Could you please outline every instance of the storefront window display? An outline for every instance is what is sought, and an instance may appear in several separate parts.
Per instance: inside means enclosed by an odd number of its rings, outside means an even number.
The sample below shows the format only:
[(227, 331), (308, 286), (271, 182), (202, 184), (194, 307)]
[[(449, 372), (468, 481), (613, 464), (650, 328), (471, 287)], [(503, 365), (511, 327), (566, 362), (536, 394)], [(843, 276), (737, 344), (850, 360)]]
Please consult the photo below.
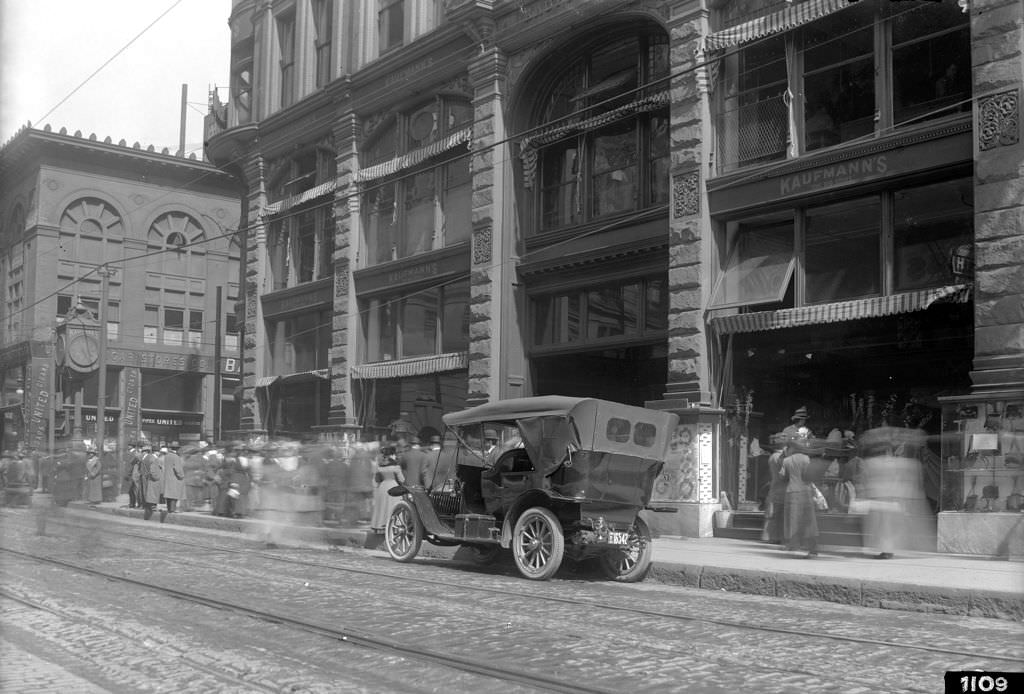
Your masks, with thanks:
[(986, 398), (966, 396), (947, 398), (942, 411), (942, 453), (943, 457), (941, 511), (1018, 513), (1023, 510), (1024, 478), (1024, 393), (1016, 392)]

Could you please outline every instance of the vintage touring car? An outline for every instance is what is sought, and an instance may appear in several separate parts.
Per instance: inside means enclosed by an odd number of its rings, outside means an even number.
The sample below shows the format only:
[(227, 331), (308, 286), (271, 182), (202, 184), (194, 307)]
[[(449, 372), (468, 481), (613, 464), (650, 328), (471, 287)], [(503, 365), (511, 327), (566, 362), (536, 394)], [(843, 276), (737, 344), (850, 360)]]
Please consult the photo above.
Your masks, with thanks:
[(653, 484), (661, 470), (677, 420), (675, 414), (591, 398), (541, 396), (493, 402), (443, 416), (445, 431), (443, 447), (432, 461), (425, 486), (403, 485), (388, 492), (401, 498), (390, 515), (385, 532), (385, 548), (396, 561), (409, 562), (418, 554), (423, 540), (438, 545), (462, 545), (470, 548), (475, 561), (488, 563), (510, 548), (518, 570), (528, 579), (545, 580), (556, 574), (564, 558), (576, 561), (596, 557), (607, 577), (620, 582), (642, 581), (649, 569), (652, 555), (650, 528), (639, 514), (641, 510), (667, 511), (649, 506)]

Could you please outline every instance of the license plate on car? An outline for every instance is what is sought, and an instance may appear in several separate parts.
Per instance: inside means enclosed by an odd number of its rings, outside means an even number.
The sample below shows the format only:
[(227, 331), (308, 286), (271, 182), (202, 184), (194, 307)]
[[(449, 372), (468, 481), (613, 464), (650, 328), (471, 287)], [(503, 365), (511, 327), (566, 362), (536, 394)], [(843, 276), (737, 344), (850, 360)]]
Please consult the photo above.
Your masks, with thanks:
[(629, 544), (629, 533), (625, 532), (610, 532), (608, 536), (608, 541), (610, 544), (623, 545)]

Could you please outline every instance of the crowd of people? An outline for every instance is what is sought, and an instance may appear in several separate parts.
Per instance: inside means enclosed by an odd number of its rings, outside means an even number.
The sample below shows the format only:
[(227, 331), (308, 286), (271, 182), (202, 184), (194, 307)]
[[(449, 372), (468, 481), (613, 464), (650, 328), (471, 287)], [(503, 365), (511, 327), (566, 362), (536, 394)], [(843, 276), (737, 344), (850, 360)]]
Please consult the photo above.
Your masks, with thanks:
[[(928, 546), (930, 508), (925, 497), (921, 457), (926, 451), (926, 438), (920, 430), (895, 427), (879, 427), (864, 432), (856, 439), (851, 432), (842, 432), (831, 442), (842, 444), (851, 454), (842, 464), (842, 477), (860, 503), (858, 510), (864, 515), (863, 534), (864, 546), (875, 552), (878, 559), (892, 559), (898, 550), (921, 549)], [(829, 503), (820, 489), (828, 460), (822, 454), (827, 441), (813, 438), (808, 422), (808, 410), (802, 406), (793, 413), (790, 424), (772, 438), (775, 449), (768, 458), (770, 480), (764, 504), (765, 516), (764, 539), (789, 551), (804, 553), (806, 559), (818, 556), (818, 512), (828, 510)]]
[(130, 507), (143, 509), (146, 520), (159, 508), (161, 521), (175, 511), (200, 511), (226, 517), (260, 517), (303, 525), (331, 522), (369, 525), (375, 531), (382, 532), (396, 500), (386, 491), (397, 484), (427, 485), (432, 468), (430, 452), (436, 461), (441, 439), (435, 435), (423, 444), (415, 437), (406, 435), (396, 440), (342, 443), (302, 443), (290, 440), (240, 441), (218, 446), (199, 443), (182, 447), (176, 443), (132, 446), (127, 453), (122, 487)]
[(164, 523), (168, 515), (183, 511), (203, 512), (233, 518), (253, 517), (295, 525), (316, 525), (333, 522), (368, 526), (381, 534), (397, 499), (386, 492), (397, 484), (428, 485), (440, 448), (440, 436), (427, 436), (423, 443), (411, 432), (397, 431), (397, 438), (380, 441), (332, 443), (303, 443), (291, 440), (239, 441), (215, 445), (200, 441), (183, 445), (176, 442), (130, 444), (121, 461), (90, 446), (57, 456), (54, 461), (27, 451), (9, 451), (0, 456), (0, 490), (51, 491), (57, 504), (79, 499), (92, 504), (115, 501), (119, 494), (127, 496), (128, 507), (141, 509), (146, 520), (156, 517)]

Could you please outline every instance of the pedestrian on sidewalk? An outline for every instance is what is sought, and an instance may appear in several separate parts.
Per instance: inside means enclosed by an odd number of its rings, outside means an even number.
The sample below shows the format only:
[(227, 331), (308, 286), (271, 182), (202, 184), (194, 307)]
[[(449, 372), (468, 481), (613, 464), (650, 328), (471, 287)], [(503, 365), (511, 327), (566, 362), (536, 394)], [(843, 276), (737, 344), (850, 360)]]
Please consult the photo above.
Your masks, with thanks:
[(86, 499), (91, 506), (97, 505), (103, 501), (102, 474), (102, 464), (97, 452), (93, 449), (88, 449), (86, 455), (86, 473), (85, 477), (86, 485)]
[(398, 460), (405, 480), (405, 484), (421, 487), (425, 486), (426, 453), (421, 448), (419, 440), (414, 438), (409, 443), (404, 439), (399, 440), (399, 456)]
[(782, 545), (785, 540), (785, 504), (788, 481), (782, 474), (781, 470), (783, 450), (779, 450), (772, 453), (768, 460), (770, 475), (770, 482), (766, 506), (766, 516), (765, 535), (768, 543)]
[(129, 495), (129, 508), (139, 508), (142, 506), (141, 499), (141, 479), (140, 475), (141, 457), (141, 453), (136, 444), (132, 443), (129, 447), (125, 462), (125, 470), (124, 483)]
[(861, 438), (862, 472), (865, 494), (869, 500), (864, 536), (866, 545), (877, 551), (876, 559), (893, 559), (897, 550), (925, 548), (931, 546), (930, 525), (931, 513), (925, 497), (922, 468), (917, 452), (924, 447), (924, 435), (914, 430), (894, 427), (881, 427), (865, 432)]
[(372, 514), (372, 500), (374, 488), (374, 465), (373, 458), (379, 446), (374, 442), (359, 442), (354, 445), (350, 459), (349, 486), (346, 492), (345, 513), (346, 519), (359, 524), (365, 524), (371, 521)]
[(167, 508), (160, 513), (160, 523), (164, 522), (168, 513), (176, 513), (178, 500), (185, 497), (185, 473), (182, 459), (177, 452), (179, 448), (178, 442), (174, 442), (163, 450), (163, 486), (162, 495)]
[(399, 499), (388, 494), (388, 490), (400, 484), (404, 484), (405, 479), (397, 459), (397, 451), (394, 443), (389, 443), (388, 445), (381, 447), (378, 468), (374, 476), (373, 508), (371, 522), (371, 529), (378, 534), (383, 534), (392, 510), (396, 506)]
[(791, 551), (806, 550), (806, 559), (818, 556), (817, 538), (819, 534), (813, 495), (813, 485), (807, 478), (811, 462), (809, 457), (805, 452), (809, 443), (809, 432), (805, 429), (799, 429), (796, 435), (787, 437), (780, 468), (780, 475), (786, 479), (785, 512), (784, 528), (786, 541), (786, 550)]
[(163, 466), (161, 458), (153, 452), (151, 444), (145, 443), (142, 447), (143, 454), (140, 469), (142, 488), (142, 501), (144, 512), (144, 520), (149, 520), (160, 501), (163, 483)]

